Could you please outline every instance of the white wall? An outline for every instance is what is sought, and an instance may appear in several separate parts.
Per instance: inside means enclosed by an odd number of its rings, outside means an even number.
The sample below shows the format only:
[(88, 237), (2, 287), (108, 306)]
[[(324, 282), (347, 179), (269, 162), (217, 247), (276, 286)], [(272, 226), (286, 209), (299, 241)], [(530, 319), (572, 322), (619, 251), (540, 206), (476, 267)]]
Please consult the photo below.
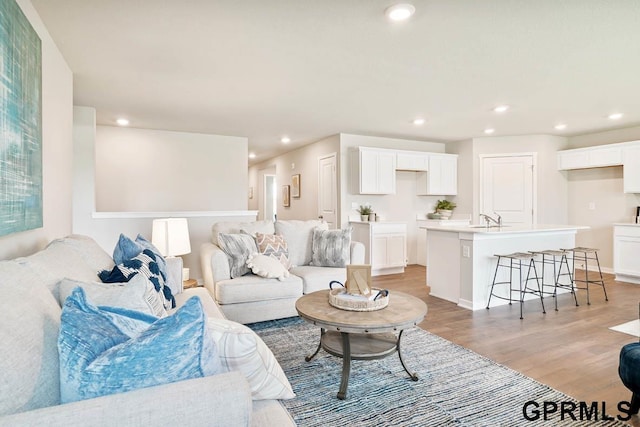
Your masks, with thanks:
[[(248, 144), (246, 138), (203, 134), (106, 126), (96, 126), (96, 211), (134, 212), (147, 211), (206, 211), (246, 209), (248, 181), (246, 172), (248, 165)], [(244, 173), (237, 172), (240, 167)]]
[[(96, 156), (96, 140), (95, 109), (90, 107), (74, 107), (74, 163), (73, 232), (92, 236), (104, 250), (111, 253), (121, 232), (133, 238), (139, 233), (150, 239), (153, 219), (174, 216), (187, 217), (191, 241), (192, 253), (182, 257), (186, 267), (190, 268), (190, 278), (202, 279), (199, 256), (201, 244), (210, 240), (212, 224), (219, 221), (255, 220), (255, 212), (246, 211), (247, 155), (242, 156), (230, 170), (208, 169), (204, 170), (212, 179), (228, 188), (221, 191), (220, 195), (230, 188), (238, 197), (227, 205), (225, 196), (221, 195), (221, 204), (217, 211), (198, 210), (190, 211), (181, 211), (180, 198), (168, 197), (173, 202), (166, 211), (148, 212), (96, 212), (95, 205), (96, 184), (95, 175), (95, 165), (103, 160)], [(195, 198), (209, 199), (219, 190), (199, 185), (197, 180), (203, 174), (203, 169), (193, 170), (183, 170), (178, 173), (187, 174), (194, 181), (185, 192)], [(246, 138), (231, 138), (226, 145), (216, 144), (217, 156), (227, 159), (238, 157), (237, 152), (246, 152), (247, 146)], [(174, 138), (176, 144), (180, 143), (180, 133), (170, 132), (166, 135), (161, 131), (148, 131), (144, 135), (157, 135), (164, 140)], [(146, 172), (152, 179), (155, 175), (152, 168)], [(197, 150), (187, 155), (192, 156), (199, 154)], [(194, 134), (184, 134), (187, 139)], [(217, 141), (217, 136), (213, 135), (211, 139)], [(171, 192), (182, 191), (174, 188)]]
[(64, 236), (71, 233), (72, 162), (72, 104), (73, 78), (72, 73), (29, 0), (17, 0), (18, 4), (42, 41), (42, 134), (43, 190), (43, 228), (22, 232), (0, 237), (0, 260), (27, 255), (41, 249), (52, 239)]
[[(590, 230), (578, 233), (577, 244), (600, 249), (599, 256), (602, 267), (607, 271), (612, 271), (613, 265), (613, 229), (612, 224), (618, 222), (630, 222), (635, 214), (636, 207), (640, 205), (640, 194), (624, 194), (623, 189), (623, 167), (618, 167), (599, 168), (567, 171), (563, 172), (568, 181), (569, 207), (569, 222), (589, 226)], [(640, 127), (635, 127), (572, 137), (568, 138), (570, 148), (583, 147), (636, 140), (640, 140)], [(588, 209), (592, 202), (594, 209)]]

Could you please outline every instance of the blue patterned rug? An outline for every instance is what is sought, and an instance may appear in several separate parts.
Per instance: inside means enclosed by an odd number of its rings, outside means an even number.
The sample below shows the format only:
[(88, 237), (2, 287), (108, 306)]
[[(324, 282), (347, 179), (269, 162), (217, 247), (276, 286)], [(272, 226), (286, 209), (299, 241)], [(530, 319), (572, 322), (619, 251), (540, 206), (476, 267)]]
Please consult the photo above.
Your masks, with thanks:
[[(403, 356), (410, 370), (418, 374), (420, 381), (412, 382), (404, 371), (396, 354), (374, 361), (353, 360), (346, 401), (336, 399), (341, 377), (342, 359), (330, 355), (323, 350), (310, 362), (305, 362), (304, 357), (316, 350), (320, 330), (296, 317), (248, 325), (265, 341), (273, 352), (287, 376), (297, 397), (282, 402), (300, 427), (317, 426), (556, 426), (622, 426), (627, 424), (616, 421), (603, 421), (602, 407), (590, 415), (583, 413), (581, 421), (579, 406), (573, 413), (577, 420), (573, 421), (568, 413), (561, 420), (560, 409), (543, 420), (543, 402), (555, 402), (559, 408), (564, 401), (568, 405), (576, 401), (564, 394), (456, 344), (418, 328), (405, 331), (402, 340)], [(527, 401), (533, 401), (539, 406), (540, 414), (538, 420), (527, 420), (523, 414), (523, 407)], [(606, 411), (610, 416), (627, 415), (607, 406)], [(535, 405), (531, 404), (527, 413), (529, 418), (536, 418)]]

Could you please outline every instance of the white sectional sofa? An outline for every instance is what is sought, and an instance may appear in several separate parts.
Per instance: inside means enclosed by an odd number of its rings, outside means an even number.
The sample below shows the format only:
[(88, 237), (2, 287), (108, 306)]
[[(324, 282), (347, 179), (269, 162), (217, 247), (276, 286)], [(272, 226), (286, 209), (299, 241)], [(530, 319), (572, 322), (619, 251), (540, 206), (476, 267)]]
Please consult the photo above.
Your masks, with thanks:
[[(337, 280), (344, 283), (346, 276), (346, 267), (326, 267), (311, 265), (313, 234), (314, 228), (326, 229), (326, 223), (315, 220), (279, 220), (275, 222), (267, 220), (248, 222), (219, 222), (212, 225), (212, 242), (202, 244), (200, 252), (202, 271), (205, 285), (227, 318), (240, 323), (250, 323), (296, 316), (295, 301), (304, 294), (328, 288), (330, 281)], [(257, 233), (282, 235), (287, 244), (291, 263), (290, 276), (284, 280), (268, 279), (252, 274), (231, 278), (228, 255), (220, 248), (218, 238), (220, 233), (232, 234), (245, 233), (253, 235)], [(348, 264), (364, 264), (364, 244), (351, 241)]]
[[(61, 279), (68, 278), (84, 281), (97, 281), (97, 271), (113, 267), (113, 260), (92, 239), (82, 236), (71, 236), (51, 242), (44, 250), (27, 257), (0, 262), (0, 307), (3, 317), (0, 327), (0, 369), (3, 377), (0, 383), (0, 426), (143, 426), (279, 426), (296, 425), (278, 400), (252, 400), (250, 386), (241, 372), (232, 372), (178, 382), (64, 404), (60, 404), (60, 379), (57, 343), (60, 324), (61, 308), (58, 301), (57, 286)], [(200, 288), (182, 290), (182, 261), (178, 258), (168, 260), (168, 283), (174, 293), (178, 308), (193, 295), (200, 297), (206, 315), (215, 318), (224, 317), (206, 289)]]

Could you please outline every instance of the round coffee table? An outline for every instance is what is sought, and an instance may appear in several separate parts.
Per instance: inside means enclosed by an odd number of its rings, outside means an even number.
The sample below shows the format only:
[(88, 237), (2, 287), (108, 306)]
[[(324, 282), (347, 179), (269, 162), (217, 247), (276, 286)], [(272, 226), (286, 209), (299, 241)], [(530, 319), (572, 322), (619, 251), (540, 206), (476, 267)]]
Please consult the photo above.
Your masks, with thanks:
[(423, 320), (427, 312), (427, 306), (422, 300), (401, 292), (394, 291), (389, 294), (389, 304), (381, 310), (365, 312), (348, 311), (331, 306), (328, 301), (329, 289), (304, 295), (296, 301), (296, 310), (303, 319), (321, 328), (321, 335), (318, 347), (313, 354), (304, 358), (307, 362), (313, 359), (322, 348), (330, 354), (343, 358), (342, 379), (337, 397), (342, 400), (346, 399), (351, 360), (362, 360), (381, 359), (397, 351), (402, 366), (414, 382), (418, 380), (417, 375), (408, 370), (400, 350), (400, 341), (404, 330), (415, 326)]

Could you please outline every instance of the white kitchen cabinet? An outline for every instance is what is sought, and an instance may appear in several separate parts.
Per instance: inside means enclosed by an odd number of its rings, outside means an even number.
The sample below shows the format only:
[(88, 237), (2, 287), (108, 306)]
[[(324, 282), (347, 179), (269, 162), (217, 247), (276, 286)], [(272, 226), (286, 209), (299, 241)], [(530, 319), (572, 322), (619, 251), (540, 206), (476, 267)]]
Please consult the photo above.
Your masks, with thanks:
[(632, 224), (616, 224), (614, 227), (614, 270), (617, 280), (633, 283), (640, 284), (640, 263), (637, 262), (640, 257), (640, 225)]
[(351, 226), (353, 227), (352, 240), (361, 242), (365, 247), (365, 264), (370, 264), (372, 268), (372, 275), (376, 276), (378, 275), (402, 273), (407, 262), (406, 255), (407, 227), (405, 223), (385, 222), (350, 222)]
[(614, 166), (618, 166), (623, 164), (623, 148), (625, 143), (619, 144), (612, 144), (559, 151), (557, 154), (557, 166), (558, 170), (566, 170), (590, 168)]
[(632, 143), (628, 143), (623, 149), (623, 189), (625, 193), (640, 193), (640, 142), (634, 142)]
[(396, 151), (396, 170), (411, 171), (428, 171), (429, 153), (410, 151)]
[(360, 147), (352, 153), (352, 169), (355, 194), (395, 194), (396, 182), (395, 172), (396, 166), (396, 154), (394, 150), (380, 149), (374, 148)]
[(447, 154), (435, 154), (433, 153), (429, 155), (428, 172), (419, 172), (417, 175), (417, 195), (457, 195), (457, 155)]

